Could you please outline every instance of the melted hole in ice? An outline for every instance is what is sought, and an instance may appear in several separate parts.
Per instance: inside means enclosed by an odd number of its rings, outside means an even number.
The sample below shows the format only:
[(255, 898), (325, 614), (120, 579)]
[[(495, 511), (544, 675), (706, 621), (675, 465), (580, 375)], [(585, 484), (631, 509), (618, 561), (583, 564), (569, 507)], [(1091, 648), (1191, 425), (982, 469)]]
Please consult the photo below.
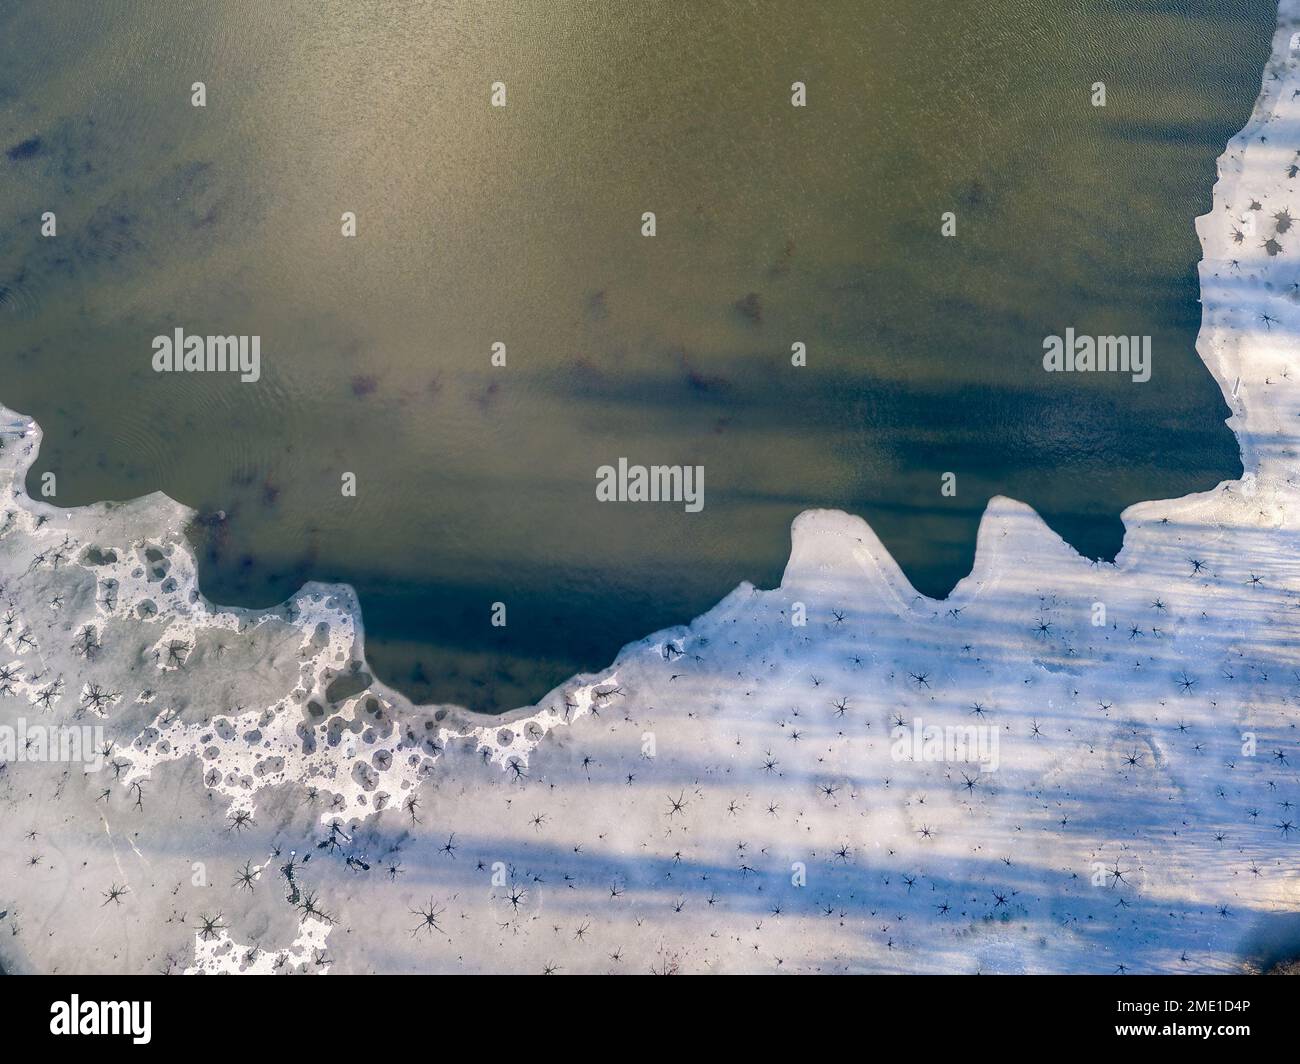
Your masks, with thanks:
[(254, 770), (255, 775), (262, 777), (279, 774), (283, 772), (285, 763), (283, 758), (278, 756), (274, 756), (263, 759), (255, 765)]
[(162, 552), (156, 548), (150, 547), (145, 550), (145, 557), (149, 565), (149, 582), (161, 580), (166, 577), (170, 567), (170, 563)]
[(330, 718), (326, 726), (326, 739), (330, 746), (337, 746), (341, 741), (342, 733), (346, 730), (356, 734), (360, 733), (363, 726), (362, 722), (354, 719), (348, 720), (336, 715)]
[(118, 556), (115, 550), (108, 548), (103, 549), (93, 546), (86, 548), (81, 557), (82, 565), (99, 566), (113, 564), (118, 561)]
[(372, 746), (382, 739), (387, 739), (393, 732), (393, 725), (388, 723), (379, 728), (369, 728), (361, 733), (361, 737), (367, 744)]

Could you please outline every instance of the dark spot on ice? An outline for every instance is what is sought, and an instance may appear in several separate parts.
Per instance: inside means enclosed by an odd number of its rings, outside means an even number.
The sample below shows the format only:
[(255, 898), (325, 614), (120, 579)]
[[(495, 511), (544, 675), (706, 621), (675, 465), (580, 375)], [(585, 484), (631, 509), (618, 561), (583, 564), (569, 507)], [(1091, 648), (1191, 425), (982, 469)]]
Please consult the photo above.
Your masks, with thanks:
[(97, 566), (112, 564), (119, 560), (116, 551), (110, 548), (102, 549), (92, 546), (86, 548), (82, 556), (82, 563), (86, 565)]
[[(371, 682), (371, 676), (362, 670), (337, 677), (326, 689), (325, 698), (332, 703), (338, 703), (348, 700), (367, 688)], [(373, 700), (368, 701), (367, 710), (370, 704)]]

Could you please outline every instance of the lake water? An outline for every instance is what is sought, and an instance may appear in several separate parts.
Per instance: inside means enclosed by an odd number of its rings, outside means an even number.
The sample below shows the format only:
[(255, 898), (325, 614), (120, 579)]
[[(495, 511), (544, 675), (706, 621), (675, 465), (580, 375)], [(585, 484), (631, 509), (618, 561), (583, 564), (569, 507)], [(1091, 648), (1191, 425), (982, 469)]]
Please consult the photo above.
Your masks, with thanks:
[[(163, 491), (215, 518), (196, 528), (203, 591), (223, 604), (270, 606), (313, 577), (357, 586), (376, 673), (415, 698), (497, 710), (533, 701), (574, 671), (606, 665), (624, 642), (700, 614), (742, 580), (774, 586), (788, 556), (790, 520), (805, 507), (839, 507), (867, 517), (920, 591), (942, 597), (971, 567), (978, 518), (994, 493), (1028, 502), (1085, 555), (1112, 558), (1123, 542), (1118, 513), (1132, 502), (1204, 489), (1241, 472), (1225, 402), (1193, 350), (1199, 318), (1194, 217), (1209, 208), (1216, 156), (1248, 116), (1268, 53), (1276, 3), (1174, 0), (782, 3), (250, 3), (0, 3), (0, 402), (36, 417), (47, 433), (28, 490), (54, 471), (61, 505)], [(180, 326), (189, 333), (261, 336), (261, 380), (151, 370), (152, 338)], [(1065, 332), (1151, 336), (1152, 378), (1042, 371), (1043, 337)], [(597, 501), (596, 468), (619, 461), (705, 467), (705, 508)], [(39, 235), (45, 210), (57, 213), (57, 237)], [(341, 236), (342, 212), (356, 212), (357, 236)], [(806, 84), (807, 107), (791, 106), (792, 82)], [(807, 366), (791, 366), (792, 343), (807, 344)], [(506, 107), (491, 107), (492, 83), (506, 84)], [(506, 603), (507, 625), (492, 626), (492, 603)], [(206, 84), (206, 108), (190, 105), (196, 81)], [(506, 344), (506, 366), (489, 363), (495, 341)], [(956, 236), (940, 235), (945, 211), (956, 214)], [(956, 473), (956, 495), (940, 494), (943, 473)], [(340, 492), (344, 472), (356, 474), (356, 497)]]

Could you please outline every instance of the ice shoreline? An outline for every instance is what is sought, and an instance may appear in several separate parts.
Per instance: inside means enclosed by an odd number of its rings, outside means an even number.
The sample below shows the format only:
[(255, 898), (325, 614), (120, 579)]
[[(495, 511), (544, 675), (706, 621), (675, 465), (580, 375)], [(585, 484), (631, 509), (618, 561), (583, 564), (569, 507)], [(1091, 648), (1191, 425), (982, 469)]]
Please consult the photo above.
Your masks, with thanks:
[[(347, 586), (312, 584), (273, 610), (221, 609), (200, 596), (183, 530), (193, 514), (163, 496), (62, 511), (21, 494), (41, 436), (32, 421), (0, 408), (0, 671), (0, 725), (17, 717), (104, 726), (112, 766), (97, 778), (64, 765), (14, 764), (0, 771), (0, 908), (8, 912), (0, 959), (7, 970), (328, 970), (1035, 971), (1227, 971), (1278, 946), (1300, 952), (1295, 815), (1300, 638), (1299, 375), (1291, 376), (1300, 321), (1287, 254), (1267, 254), (1300, 152), (1270, 143), (1300, 124), (1300, 71), (1289, 44), (1300, 0), (1285, 0), (1252, 118), (1221, 155), (1212, 211), (1198, 220), (1203, 317), (1197, 348), (1229, 402), (1247, 477), (1206, 493), (1129, 507), (1124, 548), (1112, 567), (1085, 562), (1023, 504), (997, 497), (981, 520), (974, 569), (941, 604), (918, 595), (864, 520), (831, 510), (800, 514), (781, 587), (763, 593), (744, 583), (697, 620), (627, 645), (608, 669), (570, 680), (536, 705), (496, 716), (410, 703), (381, 685), (330, 706), (323, 692), (363, 658), (356, 597)], [(962, 765), (894, 759), (888, 735), (895, 719), (997, 728), (1002, 764), (989, 781), (970, 784)], [(307, 868), (328, 919), (303, 902)], [(257, 870), (255, 890), (240, 882), (240, 864)]]

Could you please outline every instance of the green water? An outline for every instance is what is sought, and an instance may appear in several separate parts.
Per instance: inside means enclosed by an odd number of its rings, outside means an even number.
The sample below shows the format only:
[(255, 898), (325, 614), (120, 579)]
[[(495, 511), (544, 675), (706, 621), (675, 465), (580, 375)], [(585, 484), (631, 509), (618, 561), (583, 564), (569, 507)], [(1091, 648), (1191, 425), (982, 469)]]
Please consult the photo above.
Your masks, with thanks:
[[(222, 603), (269, 606), (312, 577), (358, 587), (375, 672), (417, 698), (499, 709), (534, 700), (574, 671), (606, 664), (624, 642), (701, 613), (742, 579), (774, 586), (788, 556), (790, 519), (809, 506), (836, 506), (867, 517), (920, 591), (941, 597), (970, 569), (978, 518), (994, 493), (1028, 502), (1085, 555), (1111, 558), (1123, 542), (1118, 513), (1131, 502), (1205, 489), (1241, 471), (1222, 396), (1193, 350), (1199, 319), (1194, 216), (1209, 209), (1215, 157), (1248, 116), (1268, 51), (1277, 5), (1259, 2), (643, 3), (0, 3), (0, 402), (36, 417), (47, 435), (28, 490), (53, 470), (62, 505), (162, 490), (215, 518), (197, 530), (204, 592)], [(260, 335), (261, 381), (151, 371), (151, 338), (179, 326), (191, 333)], [(1065, 331), (1152, 336), (1153, 378), (1042, 372), (1042, 338)], [(596, 501), (595, 469), (618, 460), (705, 466), (706, 508)], [(58, 236), (39, 236), (44, 210), (57, 212)], [(358, 236), (340, 235), (342, 212), (357, 212)], [(792, 82), (807, 84), (807, 107), (791, 107)], [(940, 236), (942, 212), (956, 212), (957, 236)], [(492, 342), (507, 344), (507, 366), (489, 364)], [(193, 82), (206, 83), (207, 107), (190, 106)], [(495, 81), (507, 85), (507, 107), (489, 106)], [(808, 365), (789, 364), (794, 341), (807, 344)], [(656, 236), (641, 236), (642, 212), (656, 212)], [(491, 626), (492, 603), (506, 603), (507, 626)], [(343, 472), (357, 475), (356, 498), (341, 495)], [(942, 473), (957, 474), (956, 496), (940, 494)], [(1095, 81), (1106, 83), (1106, 107), (1089, 102)]]

